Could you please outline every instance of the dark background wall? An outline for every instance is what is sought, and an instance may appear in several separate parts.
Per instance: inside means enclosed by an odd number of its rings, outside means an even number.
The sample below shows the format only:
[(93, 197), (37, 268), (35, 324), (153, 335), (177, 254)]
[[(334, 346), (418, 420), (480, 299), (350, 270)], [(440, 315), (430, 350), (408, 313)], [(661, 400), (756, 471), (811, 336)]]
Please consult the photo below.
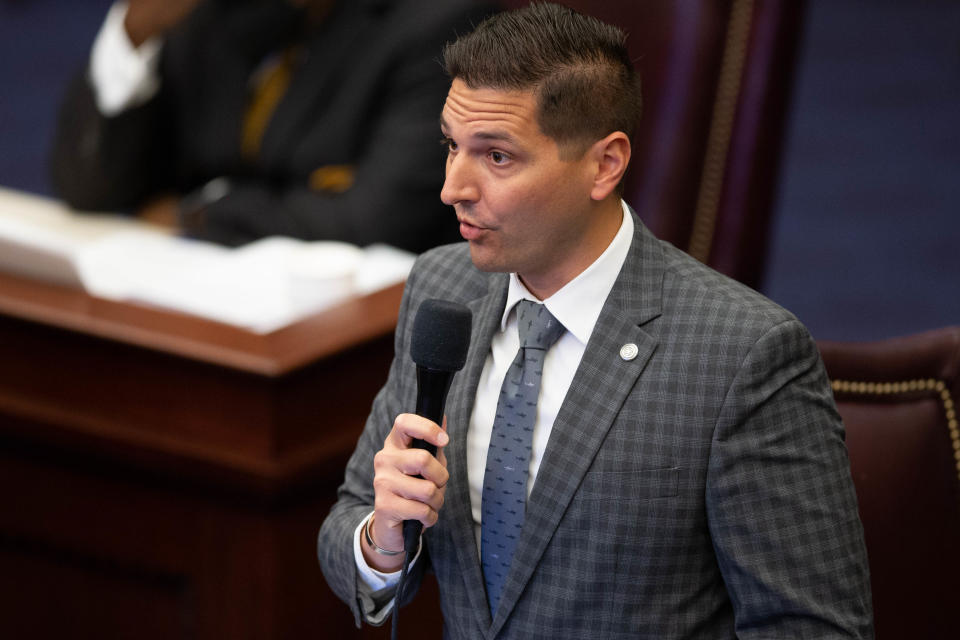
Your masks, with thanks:
[(855, 340), (893, 336), (960, 322), (960, 3), (955, 0), (809, 0), (782, 169), (778, 206), (775, 210), (765, 293), (797, 314), (818, 338)]
[[(960, 322), (960, 39), (960, 2), (953, 0), (808, 0), (773, 228), (764, 292), (799, 316), (817, 338), (852, 340), (878, 339)], [(49, 194), (45, 160), (58, 99), (67, 78), (82, 64), (110, 1), (106, 0), (0, 0), (0, 185)]]
[(59, 98), (68, 80), (88, 55), (94, 38), (110, 5), (111, 0), (0, 0), (0, 185), (46, 194), (51, 191), (46, 169), (46, 158)]

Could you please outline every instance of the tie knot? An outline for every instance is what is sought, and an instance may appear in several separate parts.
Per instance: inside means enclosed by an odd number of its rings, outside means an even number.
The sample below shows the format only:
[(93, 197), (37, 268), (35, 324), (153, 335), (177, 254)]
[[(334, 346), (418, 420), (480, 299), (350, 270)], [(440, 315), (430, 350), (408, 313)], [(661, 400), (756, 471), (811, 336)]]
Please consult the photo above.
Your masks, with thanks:
[(539, 304), (529, 300), (521, 300), (517, 305), (520, 347), (547, 350), (557, 341), (566, 330), (562, 324), (556, 320), (543, 304)]

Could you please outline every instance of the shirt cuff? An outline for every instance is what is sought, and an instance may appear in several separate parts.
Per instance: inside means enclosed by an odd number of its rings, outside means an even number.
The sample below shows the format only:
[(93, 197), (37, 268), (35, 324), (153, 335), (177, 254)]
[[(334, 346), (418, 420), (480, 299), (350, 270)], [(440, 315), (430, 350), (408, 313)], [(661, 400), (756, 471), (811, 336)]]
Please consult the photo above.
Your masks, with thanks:
[(372, 591), (379, 591), (386, 588), (394, 587), (399, 581), (401, 571), (386, 573), (378, 571), (369, 566), (364, 558), (360, 544), (363, 529), (367, 523), (373, 516), (373, 511), (367, 517), (363, 519), (356, 529), (353, 537), (355, 558), (359, 574), (366, 586)]
[[(399, 582), (401, 571), (386, 573), (378, 571), (368, 565), (363, 555), (360, 542), (364, 527), (373, 515), (372, 511), (367, 517), (363, 519), (355, 530), (353, 537), (353, 544), (355, 559), (359, 577), (358, 586), (358, 595), (364, 619), (372, 625), (381, 625), (394, 607), (393, 590)], [(422, 537), (417, 553), (410, 563), (411, 569), (416, 563), (422, 550)], [(389, 600), (384, 601), (389, 595)]]
[(125, 29), (124, 22), (127, 10), (127, 2), (116, 2), (111, 7), (93, 45), (90, 63), (89, 76), (97, 106), (102, 115), (110, 117), (146, 102), (156, 94), (160, 87), (159, 66), (159, 56), (163, 39), (154, 36), (137, 47), (133, 46)]

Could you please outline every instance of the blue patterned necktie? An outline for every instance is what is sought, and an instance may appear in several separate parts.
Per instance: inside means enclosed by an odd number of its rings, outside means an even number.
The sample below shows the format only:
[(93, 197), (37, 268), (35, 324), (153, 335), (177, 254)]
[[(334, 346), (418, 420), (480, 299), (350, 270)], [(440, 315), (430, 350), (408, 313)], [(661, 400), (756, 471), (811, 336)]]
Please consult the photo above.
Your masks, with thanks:
[(495, 613), (524, 520), (528, 476), (537, 403), (546, 352), (566, 330), (542, 304), (522, 299), (517, 305), (520, 348), (503, 381), (488, 450), (482, 495), (481, 540), (481, 557), (491, 615)]

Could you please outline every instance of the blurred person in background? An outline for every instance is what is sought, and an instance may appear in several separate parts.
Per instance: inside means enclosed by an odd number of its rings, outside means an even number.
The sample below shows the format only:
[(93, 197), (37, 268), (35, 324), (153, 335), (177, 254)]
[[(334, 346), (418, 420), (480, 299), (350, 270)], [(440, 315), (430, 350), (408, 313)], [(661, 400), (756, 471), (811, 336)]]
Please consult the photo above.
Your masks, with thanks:
[(52, 175), (56, 193), (77, 210), (132, 210), (142, 218), (176, 227), (186, 235), (234, 246), (273, 234), (310, 240), (333, 239), (364, 245), (380, 241), (415, 252), (459, 238), (456, 219), (437, 196), (443, 180), (444, 149), (436, 143), (436, 114), (446, 95), (447, 81), (438, 60), (442, 46), (492, 11), (474, 0), (134, 0), (114, 3), (94, 43), (90, 61), (72, 81), (62, 102), (52, 152)]

